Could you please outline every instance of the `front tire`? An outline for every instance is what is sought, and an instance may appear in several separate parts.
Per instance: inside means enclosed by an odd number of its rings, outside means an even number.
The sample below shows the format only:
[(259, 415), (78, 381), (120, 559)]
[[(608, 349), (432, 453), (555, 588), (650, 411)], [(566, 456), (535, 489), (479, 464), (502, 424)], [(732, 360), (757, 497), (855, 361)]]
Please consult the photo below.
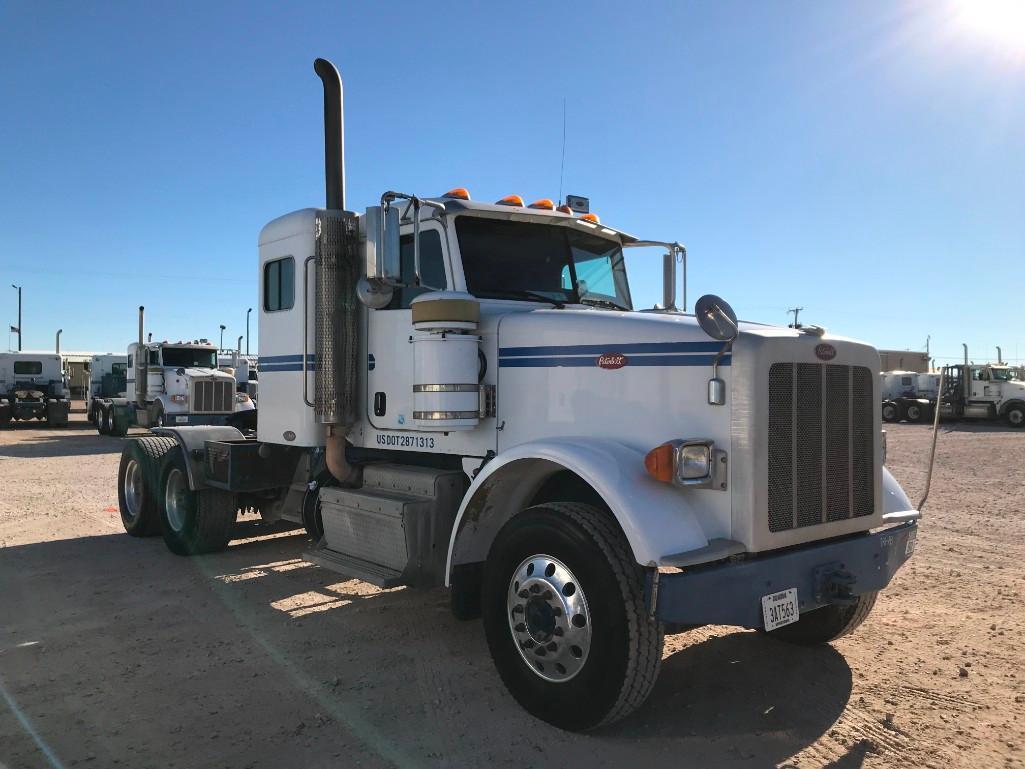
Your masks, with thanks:
[(868, 616), (875, 604), (877, 593), (873, 592), (858, 596), (855, 605), (829, 605), (803, 614), (796, 623), (784, 626), (767, 633), (769, 637), (800, 645), (818, 645), (830, 642), (852, 633)]
[(1005, 414), (1007, 422), (1011, 427), (1018, 428), (1025, 428), (1025, 405), (1015, 404), (1008, 409)]
[(166, 546), (175, 554), (188, 556), (223, 551), (228, 545), (237, 516), (237, 500), (234, 494), (217, 489), (202, 489), (194, 492), (189, 487), (185, 461), (180, 452), (175, 452), (165, 460), (161, 483), (160, 527)]
[(576, 732), (600, 727), (624, 718), (646, 700), (655, 682), (661, 661), (663, 641), (662, 625), (649, 615), (644, 597), (644, 574), (611, 517), (596, 507), (574, 503), (550, 503), (526, 509), (507, 523), (499, 533), (485, 563), (482, 613), (489, 648), (499, 674), (511, 694), (528, 712), (558, 727)]

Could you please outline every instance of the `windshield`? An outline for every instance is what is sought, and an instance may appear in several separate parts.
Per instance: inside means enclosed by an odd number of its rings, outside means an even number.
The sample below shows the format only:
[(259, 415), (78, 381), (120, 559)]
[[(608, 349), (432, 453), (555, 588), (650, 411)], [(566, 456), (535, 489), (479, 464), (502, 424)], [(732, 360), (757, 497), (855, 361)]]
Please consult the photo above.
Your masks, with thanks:
[(998, 381), (1012, 381), (1017, 379), (1017, 371), (1007, 368), (992, 368), (991, 371), (993, 380)]
[(551, 299), (556, 302), (586, 303), (632, 309), (622, 249), (618, 243), (569, 227), (468, 216), (459, 216), (455, 222), (468, 292), (478, 297)]
[(163, 365), (169, 367), (180, 367), (217, 368), (216, 351), (212, 349), (194, 348), (181, 348), (163, 347)]

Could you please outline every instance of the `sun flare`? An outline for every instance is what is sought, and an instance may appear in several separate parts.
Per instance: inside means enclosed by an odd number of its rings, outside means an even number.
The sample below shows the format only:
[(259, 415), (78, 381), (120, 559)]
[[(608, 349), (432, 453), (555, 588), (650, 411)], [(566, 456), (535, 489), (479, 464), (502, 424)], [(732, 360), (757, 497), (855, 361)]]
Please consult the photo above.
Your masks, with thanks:
[(1017, 58), (1025, 56), (1025, 0), (958, 0), (955, 4), (955, 23), (960, 30), (976, 39), (981, 43)]

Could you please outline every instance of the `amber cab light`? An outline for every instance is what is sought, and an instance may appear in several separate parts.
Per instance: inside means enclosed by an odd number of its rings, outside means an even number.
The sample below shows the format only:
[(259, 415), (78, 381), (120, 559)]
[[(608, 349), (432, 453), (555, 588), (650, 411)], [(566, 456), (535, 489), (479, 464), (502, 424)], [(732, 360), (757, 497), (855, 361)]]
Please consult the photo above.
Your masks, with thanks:
[(502, 205), (523, 207), (524, 203), (522, 197), (514, 194), (504, 197), (496, 202), (497, 205)]
[(560, 205), (555, 209), (559, 212), (572, 215), (574, 213), (572, 208), (567, 205)]
[(599, 217), (594, 213), (586, 213), (581, 216), (580, 219), (592, 222), (595, 224), (601, 223)]
[(554, 210), (555, 207), (554, 202), (550, 199), (540, 199), (530, 204), (529, 208), (536, 209)]
[(674, 459), (675, 447), (673, 443), (667, 442), (649, 451), (645, 457), (644, 462), (647, 472), (654, 478), (659, 481), (668, 483), (672, 481), (674, 470)]
[(452, 198), (464, 200), (470, 200), (470, 195), (467, 188), (458, 187), (460, 188), (455, 188), (445, 193), (442, 197), (448, 198)]

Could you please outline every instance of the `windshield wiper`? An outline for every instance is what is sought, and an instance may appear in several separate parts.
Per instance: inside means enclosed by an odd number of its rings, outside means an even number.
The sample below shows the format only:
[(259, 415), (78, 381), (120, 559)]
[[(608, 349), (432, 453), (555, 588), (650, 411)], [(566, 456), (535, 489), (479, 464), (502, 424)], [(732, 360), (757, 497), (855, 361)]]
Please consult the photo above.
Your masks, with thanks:
[(579, 303), (590, 305), (599, 306), (622, 311), (630, 311), (629, 308), (623, 306), (609, 299), (592, 297), (582, 297)]
[(481, 295), (481, 298), (495, 298), (530, 299), (550, 304), (557, 309), (563, 309), (565, 306), (565, 302), (530, 291), (524, 290), (507, 290), (500, 289), (496, 290), (489, 290)]

